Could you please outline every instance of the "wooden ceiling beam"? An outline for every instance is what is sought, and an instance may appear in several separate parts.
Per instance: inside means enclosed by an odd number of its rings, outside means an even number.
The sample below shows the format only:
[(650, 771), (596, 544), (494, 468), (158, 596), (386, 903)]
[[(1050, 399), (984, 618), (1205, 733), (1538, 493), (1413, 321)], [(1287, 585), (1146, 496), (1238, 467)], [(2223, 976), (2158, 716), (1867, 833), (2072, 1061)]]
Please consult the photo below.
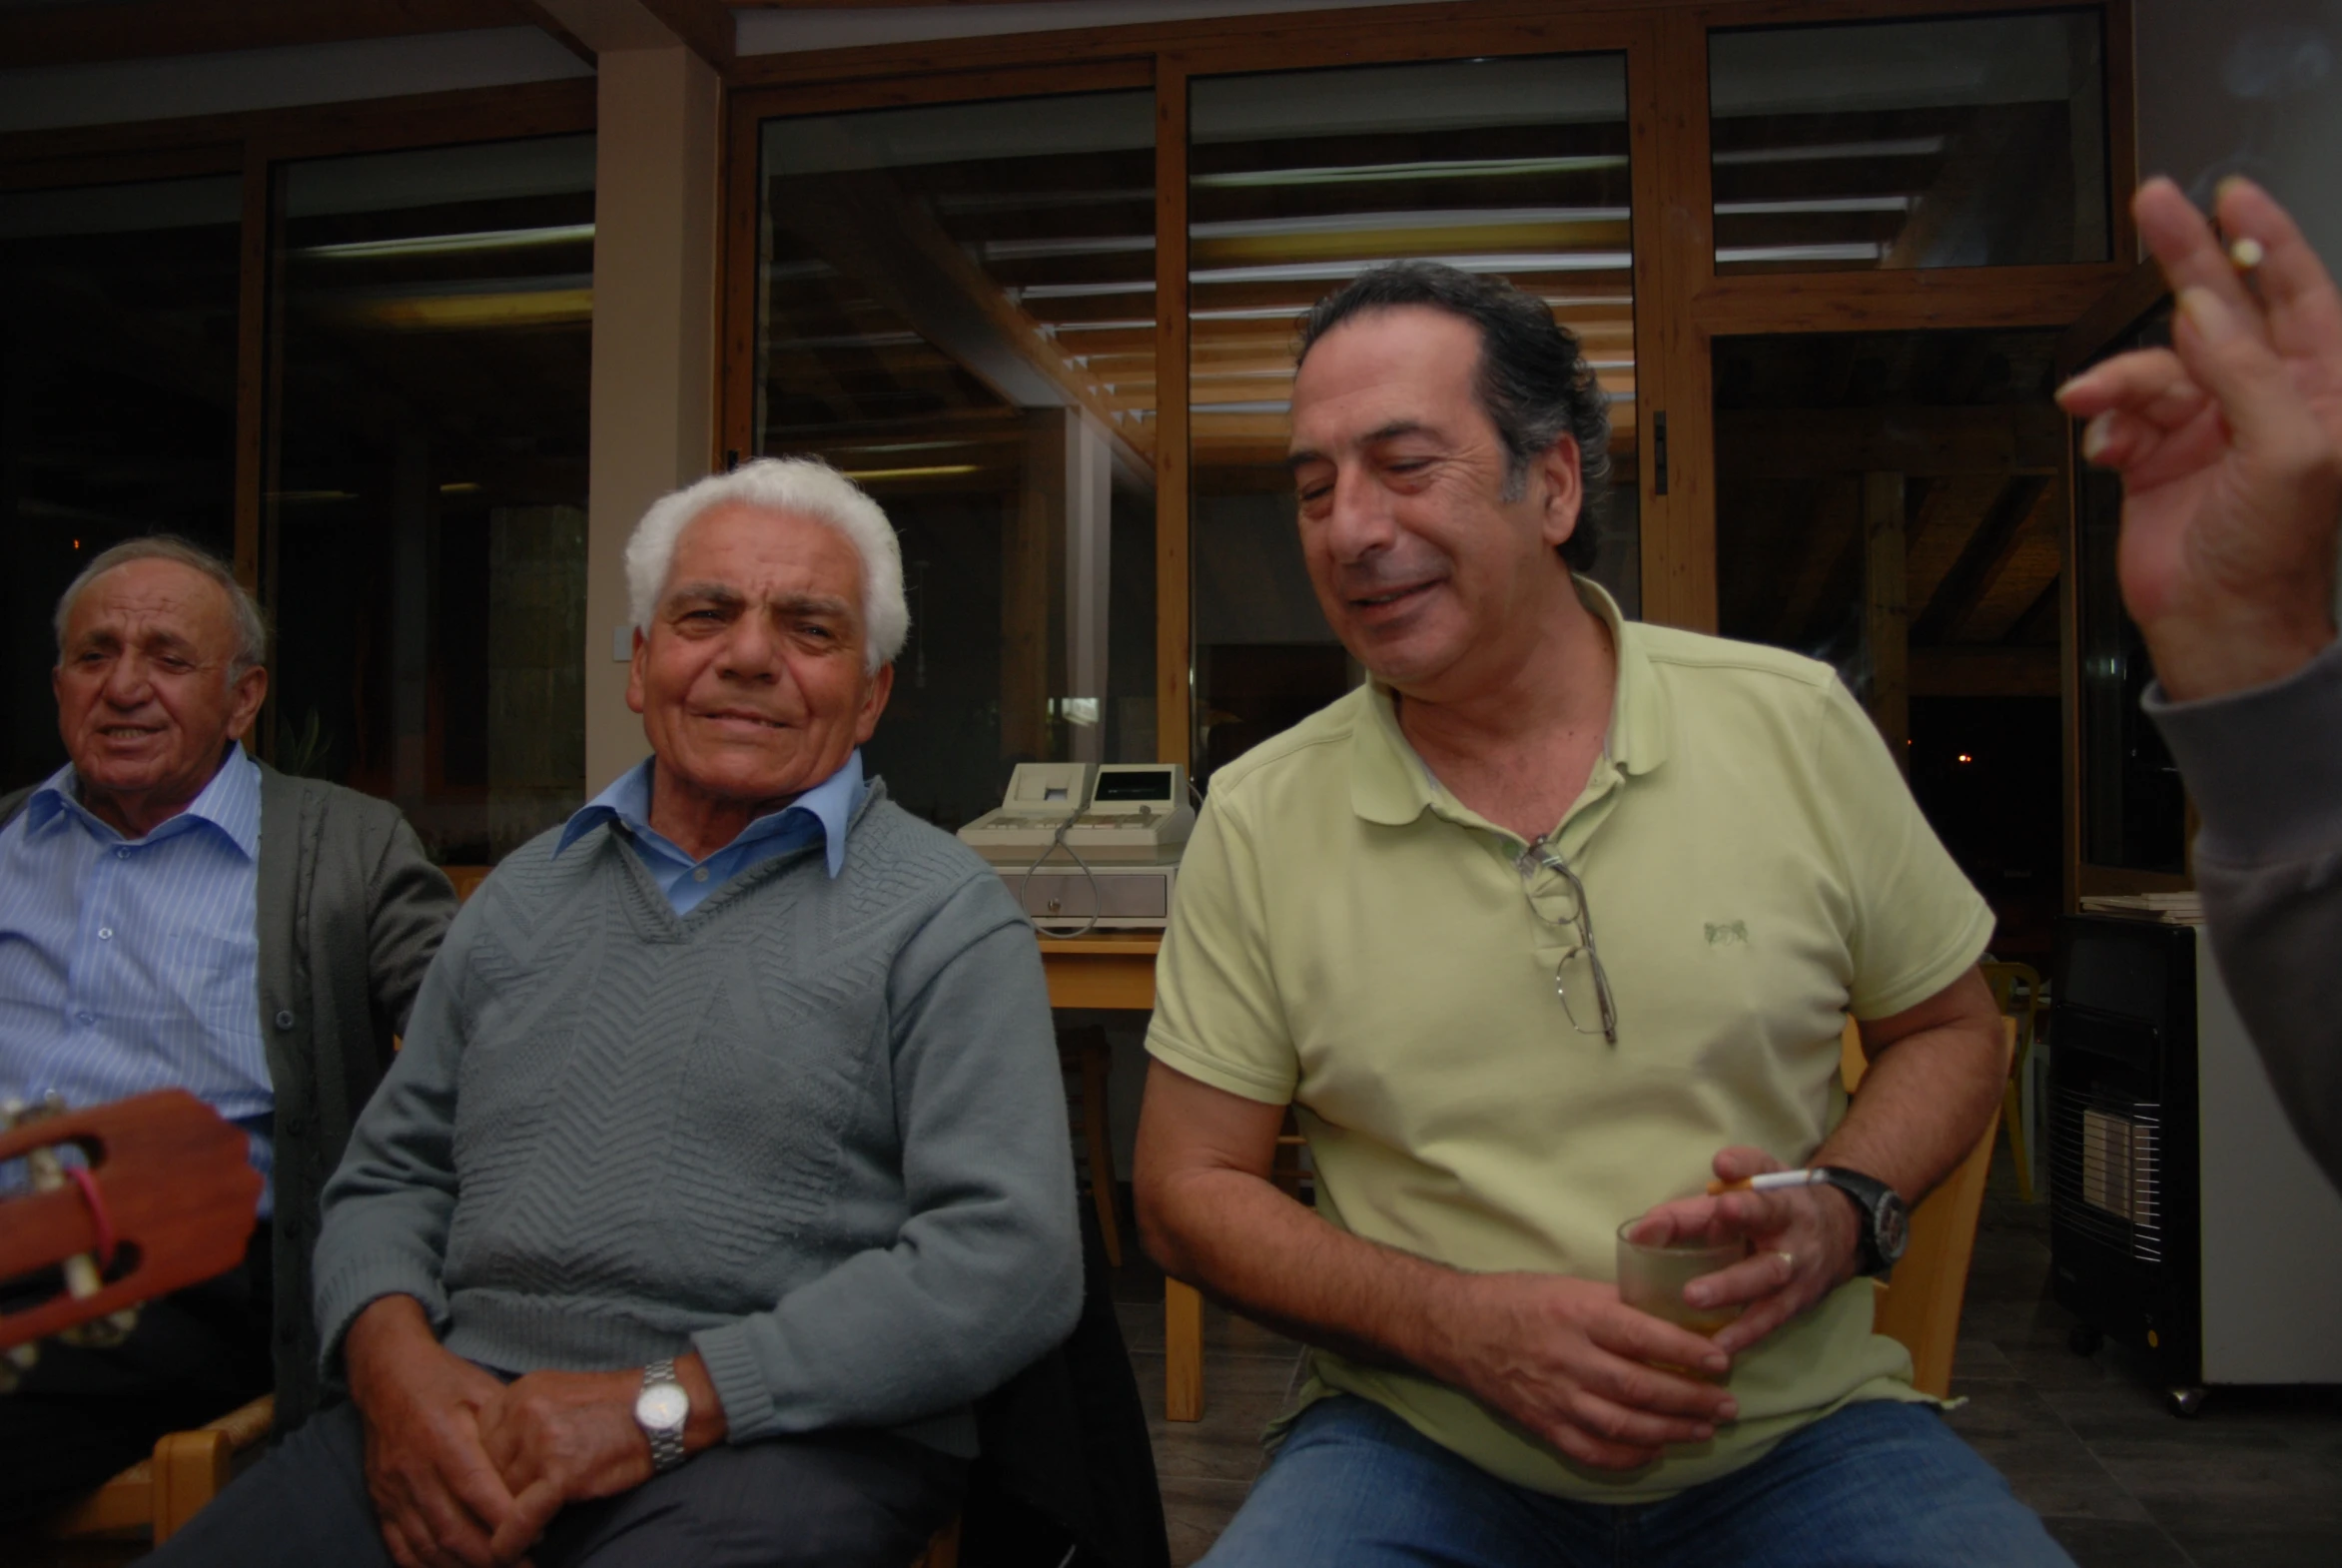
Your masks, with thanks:
[(1910, 694), (1914, 697), (2056, 697), (2060, 695), (2061, 665), (2056, 646), (1914, 647), (1909, 653)]
[(1114, 404), (1102, 386), (1077, 368), (956, 244), (926, 207), (876, 172), (798, 176), (772, 182), (774, 222), (789, 231), (797, 244), (857, 283), (929, 344), (945, 352), (1010, 405), (1022, 408), (1080, 406), (1096, 418), (1120, 460), (1136, 475), (1151, 475), (1153, 465), (1116, 421)]
[(718, 0), (513, 0), (528, 12), (529, 19), (567, 46), (591, 59), (603, 51), (671, 47), (678, 43), (720, 71), (730, 67), (736, 56), (736, 25), (730, 9)]
[(13, 68), (62, 66), (518, 26), (529, 22), (508, 0), (338, 0), (331, 5), (312, 0), (122, 0), (109, 4), (11, 8), (0, 12), (0, 58)]
[(2051, 489), (2049, 478), (2041, 474), (2015, 473), (1975, 530), (1968, 545), (1922, 615), (1914, 617), (1912, 637), (1915, 644), (1947, 643), (1992, 587), (2024, 537), (2025, 525)]
[(1807, 478), (1894, 470), (1917, 477), (1984, 473), (2054, 473), (2060, 466), (2068, 431), (2066, 417), (2054, 406), (1918, 406), (1869, 408), (1775, 408), (1720, 410), (1716, 416), (1718, 471), (1749, 479)]
[(698, 56), (720, 70), (730, 66), (736, 58), (736, 22), (729, 7), (717, 0), (637, 0)]

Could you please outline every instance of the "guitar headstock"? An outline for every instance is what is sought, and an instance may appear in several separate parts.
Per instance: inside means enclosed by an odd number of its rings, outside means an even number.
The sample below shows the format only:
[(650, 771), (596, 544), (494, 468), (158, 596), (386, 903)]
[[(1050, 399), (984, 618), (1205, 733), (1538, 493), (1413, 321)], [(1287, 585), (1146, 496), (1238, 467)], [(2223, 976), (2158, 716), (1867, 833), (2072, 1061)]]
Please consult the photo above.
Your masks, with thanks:
[(0, 1199), (0, 1280), (21, 1280), (98, 1250), (109, 1224), (115, 1245), (115, 1261), (87, 1295), (63, 1291), (0, 1315), (0, 1350), (48, 1336), (224, 1272), (243, 1260), (263, 1182), (250, 1164), (248, 1137), (184, 1090), (166, 1090), (110, 1104), (37, 1118), (0, 1134), (0, 1163), (20, 1159), (38, 1149), (78, 1148), (90, 1180)]

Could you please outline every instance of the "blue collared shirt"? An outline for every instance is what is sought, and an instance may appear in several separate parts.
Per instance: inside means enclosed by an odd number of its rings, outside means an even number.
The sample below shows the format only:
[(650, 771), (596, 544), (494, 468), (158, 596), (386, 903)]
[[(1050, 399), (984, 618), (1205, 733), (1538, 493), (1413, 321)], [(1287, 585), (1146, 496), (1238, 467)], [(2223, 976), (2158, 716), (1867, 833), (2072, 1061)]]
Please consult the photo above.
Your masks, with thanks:
[[(192, 804), (141, 839), (128, 840), (81, 805), (71, 764), (44, 781), (0, 835), (0, 1093), (35, 1101), (52, 1091), (77, 1108), (169, 1087), (184, 1088), (247, 1131), (255, 1165), (266, 1179), (272, 1168), (269, 1120), (275, 1104), (258, 1003), (257, 871), (261, 813), (261, 770), (233, 744), (222, 766)], [(272, 1192), (264, 1190), (261, 1214), (270, 1213)]]
[(858, 747), (837, 771), (782, 810), (755, 819), (728, 844), (702, 861), (696, 861), (648, 825), (653, 762), (650, 758), (621, 776), (570, 817), (554, 850), (557, 856), (593, 827), (615, 821), (644, 866), (665, 893), (677, 916), (687, 915), (728, 879), (773, 857), (824, 839), (828, 874), (834, 879), (843, 868), (849, 823), (867, 791)]

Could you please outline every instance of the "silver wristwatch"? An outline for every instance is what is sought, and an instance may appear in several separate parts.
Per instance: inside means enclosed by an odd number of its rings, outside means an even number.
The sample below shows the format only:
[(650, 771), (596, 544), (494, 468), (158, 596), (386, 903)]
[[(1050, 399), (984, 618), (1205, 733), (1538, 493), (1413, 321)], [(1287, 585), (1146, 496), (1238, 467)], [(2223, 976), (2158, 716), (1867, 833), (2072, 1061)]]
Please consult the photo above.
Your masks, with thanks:
[(687, 1391), (675, 1377), (673, 1358), (652, 1362), (644, 1368), (642, 1386), (634, 1406), (634, 1418), (648, 1440), (655, 1473), (663, 1473), (684, 1462), (684, 1430), (691, 1406)]

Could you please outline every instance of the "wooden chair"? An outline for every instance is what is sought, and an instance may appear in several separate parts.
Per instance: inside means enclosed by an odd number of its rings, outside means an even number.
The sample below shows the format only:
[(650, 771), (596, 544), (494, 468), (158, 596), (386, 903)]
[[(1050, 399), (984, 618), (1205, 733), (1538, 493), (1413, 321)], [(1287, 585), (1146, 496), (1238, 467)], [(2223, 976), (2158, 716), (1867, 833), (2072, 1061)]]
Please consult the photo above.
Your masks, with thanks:
[(166, 1434), (157, 1443), (151, 1458), (135, 1463), (82, 1500), (51, 1519), (47, 1529), (52, 1540), (78, 1540), (149, 1532), (157, 1546), (171, 1537), (228, 1484), (239, 1457), (254, 1452), (267, 1437), (273, 1421), (274, 1395), (265, 1395), (199, 1428)]
[(2020, 1199), (2028, 1203), (2034, 1200), (2031, 1169), (2024, 1142), (2021, 1089), (2035, 1035), (2042, 993), (2041, 977), (2031, 966), (2014, 962), (1995, 962), (1978, 965), (2000, 1012), (2013, 1021), (2015, 1033), (2009, 1080), (2003, 1096), (2002, 1123), (2008, 1134)]
[(459, 904), (468, 900), (490, 873), (492, 867), (484, 865), (447, 865), (440, 868), (452, 885)]
[[(1959, 1320), (1998, 1118), (1967, 1157), (1913, 1212), (1910, 1241), (1890, 1283), (1877, 1285), (1874, 1330), (1902, 1342), (1913, 1355), (1915, 1388), (1938, 1397), (1949, 1397)], [(1867, 1067), (1856, 1026), (1850, 1018), (1842, 1037), (1842, 1076), (1850, 1093), (1856, 1089)], [(2004, 1039), (2014, 1041), (2015, 1022), (2003, 1018)]]
[(957, 1515), (936, 1533), (919, 1557), (915, 1559), (909, 1568), (958, 1568), (962, 1526), (962, 1516)]

